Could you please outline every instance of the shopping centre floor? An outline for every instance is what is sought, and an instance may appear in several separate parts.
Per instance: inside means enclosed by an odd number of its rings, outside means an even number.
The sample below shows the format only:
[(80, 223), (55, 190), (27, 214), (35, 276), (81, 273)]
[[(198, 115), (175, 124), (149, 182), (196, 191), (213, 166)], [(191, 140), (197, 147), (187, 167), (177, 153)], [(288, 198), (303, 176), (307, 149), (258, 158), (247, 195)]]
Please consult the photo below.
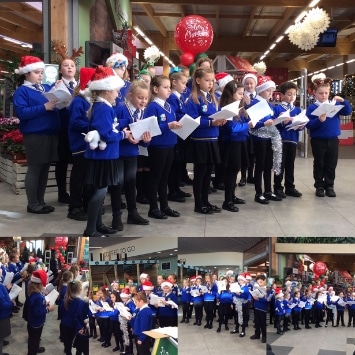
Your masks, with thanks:
[[(127, 212), (123, 211), (124, 231), (115, 235), (122, 237), (150, 237), (154, 236), (177, 237), (229, 237), (312, 236), (333, 236), (344, 237), (355, 236), (355, 192), (354, 187), (355, 153), (353, 159), (339, 159), (336, 173), (335, 190), (337, 194), (336, 198), (325, 197), (321, 198), (315, 196), (312, 174), (313, 159), (296, 158), (295, 167), (295, 184), (297, 189), (304, 194), (301, 198), (288, 197), (279, 203), (271, 201), (269, 205), (260, 205), (254, 201), (254, 186), (249, 184), (237, 188), (237, 196), (247, 200), (246, 205), (239, 205), (240, 210), (237, 214), (223, 210), (221, 214), (203, 215), (194, 212), (194, 199), (189, 197), (185, 203), (170, 202), (170, 206), (181, 213), (181, 217), (177, 218), (170, 217), (166, 220), (158, 220), (150, 219), (150, 226), (126, 225)], [(46, 192), (46, 202), (56, 207), (56, 211), (48, 215), (39, 215), (26, 213), (26, 197), (24, 193), (16, 195), (9, 184), (0, 181), (0, 236), (10, 236), (19, 235), (25, 237), (37, 237), (46, 233), (75, 236), (80, 236), (85, 228), (85, 222), (79, 222), (67, 218), (67, 205), (58, 203), (56, 192)], [(209, 196), (210, 203), (221, 206), (224, 199), (224, 191), (218, 191)], [(108, 194), (105, 203), (106, 213), (103, 217), (104, 223), (111, 224), (110, 198)], [(138, 209), (142, 216), (147, 217), (148, 206), (137, 204)], [(184, 186), (184, 191), (192, 193), (192, 186)]]

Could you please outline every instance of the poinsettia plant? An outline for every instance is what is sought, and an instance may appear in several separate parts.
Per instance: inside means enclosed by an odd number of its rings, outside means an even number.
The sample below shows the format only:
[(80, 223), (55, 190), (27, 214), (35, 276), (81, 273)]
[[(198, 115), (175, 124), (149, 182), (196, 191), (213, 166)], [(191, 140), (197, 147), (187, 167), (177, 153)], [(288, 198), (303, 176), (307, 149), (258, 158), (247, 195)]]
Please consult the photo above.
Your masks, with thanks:
[(0, 117), (0, 130), (3, 131), (10, 132), (8, 131), (14, 130), (19, 128), (19, 119), (15, 117), (6, 118), (4, 117)]
[(20, 129), (15, 129), (4, 134), (0, 139), (1, 149), (3, 152), (18, 153), (25, 153), (25, 149), (23, 140), (23, 136), (19, 130)]

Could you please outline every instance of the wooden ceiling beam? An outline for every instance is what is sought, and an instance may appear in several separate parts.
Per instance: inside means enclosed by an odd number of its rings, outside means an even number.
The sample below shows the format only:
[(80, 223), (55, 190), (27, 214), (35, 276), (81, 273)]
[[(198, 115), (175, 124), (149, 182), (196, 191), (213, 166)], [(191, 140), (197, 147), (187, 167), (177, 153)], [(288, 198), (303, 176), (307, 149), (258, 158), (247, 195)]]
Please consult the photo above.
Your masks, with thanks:
[[(248, 6), (278, 7), (308, 7), (310, 0), (292, 0), (292, 3), (288, 0), (248, 0), (247, 5), (243, 2), (239, 2), (239, 3), (234, 0), (219, 0), (217, 5), (224, 6), (231, 6), (235, 7), (239, 6), (243, 7)], [(353, 0), (338, 0), (335, 4), (333, 0), (322, 0), (321, 7), (336, 6), (339, 8), (353, 8)], [(130, 3), (141, 4), (171, 4), (171, 1), (167, 0), (152, 0), (148, 1), (140, 0), (131, 0)], [(193, 3), (195, 5), (216, 5), (216, 0), (194, 0)], [(174, 0), (174, 5), (191, 5), (191, 0)]]
[(30, 53), (30, 49), (28, 48), (24, 48), (20, 46), (10, 42), (0, 39), (0, 48), (4, 51), (8, 51), (14, 53), (15, 56), (20, 57), (24, 55), (28, 55)]
[(33, 43), (41, 43), (43, 40), (43, 36), (42, 31), (36, 33), (30, 32), (27, 30), (18, 26), (12, 25), (10, 29), (3, 21), (0, 21), (0, 34), (1, 34), (8, 37), (16, 39), (20, 41), (32, 44)]
[(220, 12), (220, 8), (218, 4), (216, 7), (215, 15), (216, 17), (216, 25), (214, 29), (213, 29), (215, 34), (215, 38), (217, 38), (218, 40), (219, 34), (219, 28)]
[(186, 13), (186, 11), (184, 5), (181, 5), (179, 6), (180, 10), (180, 14), (181, 18), (183, 18), (187, 16)]
[(355, 32), (351, 34), (347, 37), (349, 42), (351, 42), (355, 41)]
[(250, 30), (251, 27), (255, 19), (255, 17), (258, 7), (254, 6), (255, 7), (252, 7), (248, 20), (248, 21), (244, 29), (242, 34), (242, 38), (245, 38)]
[(5, 21), (10, 23), (14, 25), (18, 25), (31, 31), (36, 32), (41, 32), (42, 30), (42, 25), (38, 25), (17, 15), (13, 13), (6, 13), (0, 12), (0, 21)]
[[(2, 2), (2, 6), (15, 12), (19, 13), (25, 17), (26, 19), (39, 25), (42, 25), (43, 21), (42, 14), (42, 12), (31, 6), (24, 3), (6, 2)], [(3, 11), (2, 8), (1, 11)]]
[(282, 20), (277, 21), (273, 27), (271, 29), (269, 33), (268, 38), (271, 40), (275, 38), (275, 36), (280, 35), (280, 34), (281, 31), (286, 29), (285, 28), (290, 21), (291, 16), (294, 14), (295, 10), (294, 8), (286, 8), (286, 10), (284, 11)]
[(142, 4), (142, 7), (144, 11), (145, 11), (147, 15), (151, 20), (160, 32), (163, 37), (167, 37), (168, 36), (168, 32), (161, 20), (154, 14), (154, 11), (151, 5), (149, 4)]

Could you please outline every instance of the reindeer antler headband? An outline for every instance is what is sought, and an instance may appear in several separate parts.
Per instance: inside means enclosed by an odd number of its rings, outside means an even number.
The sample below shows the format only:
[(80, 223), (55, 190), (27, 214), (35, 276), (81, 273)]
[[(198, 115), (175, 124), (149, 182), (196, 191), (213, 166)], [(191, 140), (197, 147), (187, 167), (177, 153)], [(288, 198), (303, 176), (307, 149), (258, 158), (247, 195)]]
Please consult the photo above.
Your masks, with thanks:
[(82, 46), (81, 46), (77, 49), (75, 49), (73, 48), (71, 57), (69, 55), (66, 46), (62, 42), (58, 41), (57, 40), (54, 44), (53, 48), (57, 54), (59, 54), (62, 58), (62, 60), (69, 59), (75, 61), (75, 59), (80, 57), (81, 54), (84, 54)]

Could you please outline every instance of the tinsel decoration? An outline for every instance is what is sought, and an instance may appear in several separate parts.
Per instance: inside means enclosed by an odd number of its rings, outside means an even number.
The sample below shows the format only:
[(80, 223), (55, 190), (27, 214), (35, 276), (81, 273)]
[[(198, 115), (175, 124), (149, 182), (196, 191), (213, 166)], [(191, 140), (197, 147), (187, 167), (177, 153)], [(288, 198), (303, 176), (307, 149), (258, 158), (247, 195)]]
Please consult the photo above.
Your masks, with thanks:
[(258, 75), (263, 75), (266, 71), (267, 67), (264, 61), (260, 61), (260, 62), (254, 64), (253, 68), (257, 71)]
[(280, 134), (276, 126), (266, 126), (258, 129), (254, 129), (248, 130), (251, 134), (261, 138), (270, 138), (271, 140), (272, 147), (273, 153), (273, 168), (272, 168), (275, 174), (278, 175), (281, 173), (282, 153), (282, 142)]
[(319, 34), (324, 32), (329, 26), (330, 22), (330, 18), (326, 11), (320, 8), (317, 7), (310, 10), (309, 10), (303, 21), (304, 24), (308, 24), (309, 25)]

